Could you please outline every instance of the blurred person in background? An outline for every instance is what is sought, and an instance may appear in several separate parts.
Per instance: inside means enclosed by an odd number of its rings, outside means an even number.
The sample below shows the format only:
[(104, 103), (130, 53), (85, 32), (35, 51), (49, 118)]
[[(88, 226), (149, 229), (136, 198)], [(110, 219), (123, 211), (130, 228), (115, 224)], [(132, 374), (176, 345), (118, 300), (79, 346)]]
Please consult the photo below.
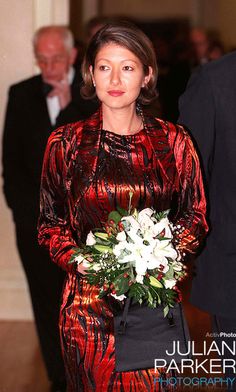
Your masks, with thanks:
[(225, 51), (223, 43), (219, 40), (210, 40), (210, 42), (208, 50), (208, 60), (211, 61), (219, 59), (221, 57), (225, 54)]
[[(196, 142), (202, 157), (207, 193), (209, 201), (209, 212), (210, 232), (203, 250), (196, 263), (196, 275), (193, 280), (191, 299), (193, 304), (211, 315), (213, 331), (215, 335), (214, 339), (221, 348), (224, 341), (231, 349), (235, 343), (236, 329), (236, 234), (236, 207), (235, 203), (236, 195), (236, 89), (235, 71), (236, 67), (236, 51), (224, 56), (201, 67), (192, 75), (185, 92), (180, 99), (180, 113), (179, 122), (189, 128)], [(222, 354), (221, 358), (235, 365), (236, 357), (233, 349), (232, 353), (228, 352)], [(226, 368), (226, 377), (235, 380), (235, 366)], [(227, 390), (236, 391), (236, 382), (234, 381), (233, 387)]]
[(87, 23), (85, 27), (85, 38), (87, 45), (91, 39), (96, 33), (99, 29), (101, 29), (104, 25), (110, 21), (110, 18), (104, 16), (97, 17), (99, 16), (92, 18), (87, 22)]
[(208, 61), (209, 39), (206, 31), (204, 28), (196, 27), (191, 29), (189, 34), (190, 54), (190, 60), (192, 69), (193, 69), (199, 66), (208, 62)]
[[(90, 40), (96, 32), (108, 22), (108, 18), (106, 17), (92, 17), (86, 24), (84, 28), (84, 37), (85, 37), (83, 41), (81, 40), (76, 39), (75, 42), (75, 46), (77, 50), (77, 55), (75, 59), (74, 66), (78, 73), (81, 73), (81, 67), (82, 61), (86, 51), (86, 48)], [(89, 101), (88, 104), (89, 106)]]
[(12, 212), (15, 223), (17, 246), (28, 283), (37, 330), (41, 348), (49, 379), (52, 383), (52, 391), (65, 391), (65, 385), (64, 368), (61, 353), (58, 328), (59, 306), (61, 292), (65, 275), (62, 271), (52, 264), (48, 255), (38, 244), (36, 230), (39, 211), (39, 193), (42, 161), (47, 140), (52, 130), (66, 123), (75, 121), (86, 117), (92, 113), (94, 108), (80, 97), (80, 89), (81, 75), (75, 72), (73, 65), (76, 54), (74, 46), (72, 33), (64, 26), (47, 26), (39, 29), (34, 36), (33, 43), (36, 62), (40, 69), (40, 75), (34, 76), (10, 87), (4, 127), (3, 148), (3, 170), (4, 192), (7, 203)]

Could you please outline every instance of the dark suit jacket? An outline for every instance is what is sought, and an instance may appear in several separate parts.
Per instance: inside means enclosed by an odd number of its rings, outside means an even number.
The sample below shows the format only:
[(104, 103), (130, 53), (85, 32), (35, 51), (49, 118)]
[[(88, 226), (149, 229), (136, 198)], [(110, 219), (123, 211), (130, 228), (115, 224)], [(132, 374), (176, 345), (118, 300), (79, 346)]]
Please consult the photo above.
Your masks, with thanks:
[(197, 277), (193, 280), (192, 303), (213, 314), (236, 318), (236, 51), (216, 61), (203, 66), (190, 80), (186, 91), (180, 99), (180, 115), (179, 122), (186, 125), (190, 130), (197, 143), (201, 154), (204, 167), (209, 201), (209, 215), (211, 230), (205, 247), (197, 262)]
[(9, 91), (9, 97), (6, 114), (3, 142), (3, 164), (4, 192), (8, 205), (13, 211), (15, 221), (20, 224), (27, 225), (35, 225), (39, 212), (39, 194), (41, 171), (45, 147), (49, 136), (52, 130), (62, 125), (88, 117), (97, 109), (97, 103), (83, 100), (80, 95), (80, 86), (81, 78), (76, 74), (71, 87), (72, 97), (71, 103), (63, 110), (59, 114), (55, 126), (51, 125), (45, 97), (43, 91), (43, 85), (41, 75), (23, 81), (11, 87)]

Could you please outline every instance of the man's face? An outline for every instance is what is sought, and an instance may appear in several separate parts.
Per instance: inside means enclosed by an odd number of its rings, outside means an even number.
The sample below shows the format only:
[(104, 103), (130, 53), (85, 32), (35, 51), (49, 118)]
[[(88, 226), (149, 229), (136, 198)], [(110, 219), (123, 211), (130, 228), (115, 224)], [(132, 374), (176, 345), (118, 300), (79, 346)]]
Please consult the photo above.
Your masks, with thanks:
[(69, 68), (74, 62), (76, 55), (76, 49), (74, 48), (70, 50), (66, 48), (63, 40), (60, 34), (56, 32), (48, 32), (43, 34), (38, 38), (38, 42), (35, 46), (35, 55), (37, 63), (41, 71), (42, 75), (44, 81), (50, 84), (50, 81), (61, 81), (67, 72), (68, 72)]

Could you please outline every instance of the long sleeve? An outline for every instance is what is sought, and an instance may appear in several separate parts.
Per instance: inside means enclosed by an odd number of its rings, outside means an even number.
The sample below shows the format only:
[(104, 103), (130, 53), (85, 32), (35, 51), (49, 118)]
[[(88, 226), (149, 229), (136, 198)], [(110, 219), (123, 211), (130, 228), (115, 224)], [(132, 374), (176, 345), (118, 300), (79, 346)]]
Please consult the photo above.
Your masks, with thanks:
[(208, 230), (208, 226), (206, 220), (206, 202), (200, 165), (198, 156), (189, 135), (183, 127), (169, 124), (169, 134), (170, 142), (173, 147), (177, 171), (176, 184), (176, 188), (178, 191), (178, 210), (175, 219), (175, 224), (177, 227), (177, 237), (178, 247), (182, 252), (195, 253), (206, 234)]
[(72, 234), (68, 203), (67, 175), (68, 169), (67, 152), (69, 147), (69, 143), (63, 136), (63, 131), (63, 127), (52, 133), (46, 148), (42, 173), (40, 197), (40, 214), (38, 226), (38, 235), (39, 243), (49, 249), (50, 255), (53, 261), (59, 266), (68, 272), (74, 271), (74, 264), (68, 264), (71, 255), (77, 246)]

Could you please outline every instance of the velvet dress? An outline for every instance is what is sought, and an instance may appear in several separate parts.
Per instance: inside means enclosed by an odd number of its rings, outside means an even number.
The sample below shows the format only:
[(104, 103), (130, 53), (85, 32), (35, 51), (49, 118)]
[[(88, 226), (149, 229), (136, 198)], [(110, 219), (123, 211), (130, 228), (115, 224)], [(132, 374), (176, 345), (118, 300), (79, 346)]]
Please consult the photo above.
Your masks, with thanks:
[(101, 392), (160, 391), (162, 387), (156, 381), (159, 375), (152, 369), (145, 369), (127, 372), (115, 372), (113, 320), (112, 310), (105, 299), (98, 299), (98, 287), (88, 285), (82, 275), (75, 272), (75, 266), (68, 263), (78, 245), (85, 242), (88, 232), (92, 229), (100, 227), (107, 219), (109, 212), (115, 209), (117, 205), (127, 209), (129, 200), (129, 191), (133, 192), (132, 205), (140, 210), (146, 207), (152, 207), (158, 211), (170, 209), (170, 218), (182, 228), (178, 237), (178, 247), (185, 252), (195, 252), (207, 230), (205, 217), (206, 203), (198, 158), (188, 134), (183, 128), (143, 114), (144, 128), (134, 135), (119, 135), (102, 129), (102, 109), (89, 118), (91, 119), (67, 125), (52, 133), (47, 145), (43, 167), (41, 189), (41, 212), (39, 222), (39, 242), (48, 248), (53, 261), (68, 272), (63, 292), (60, 319), (61, 342), (67, 375), (68, 392)]

